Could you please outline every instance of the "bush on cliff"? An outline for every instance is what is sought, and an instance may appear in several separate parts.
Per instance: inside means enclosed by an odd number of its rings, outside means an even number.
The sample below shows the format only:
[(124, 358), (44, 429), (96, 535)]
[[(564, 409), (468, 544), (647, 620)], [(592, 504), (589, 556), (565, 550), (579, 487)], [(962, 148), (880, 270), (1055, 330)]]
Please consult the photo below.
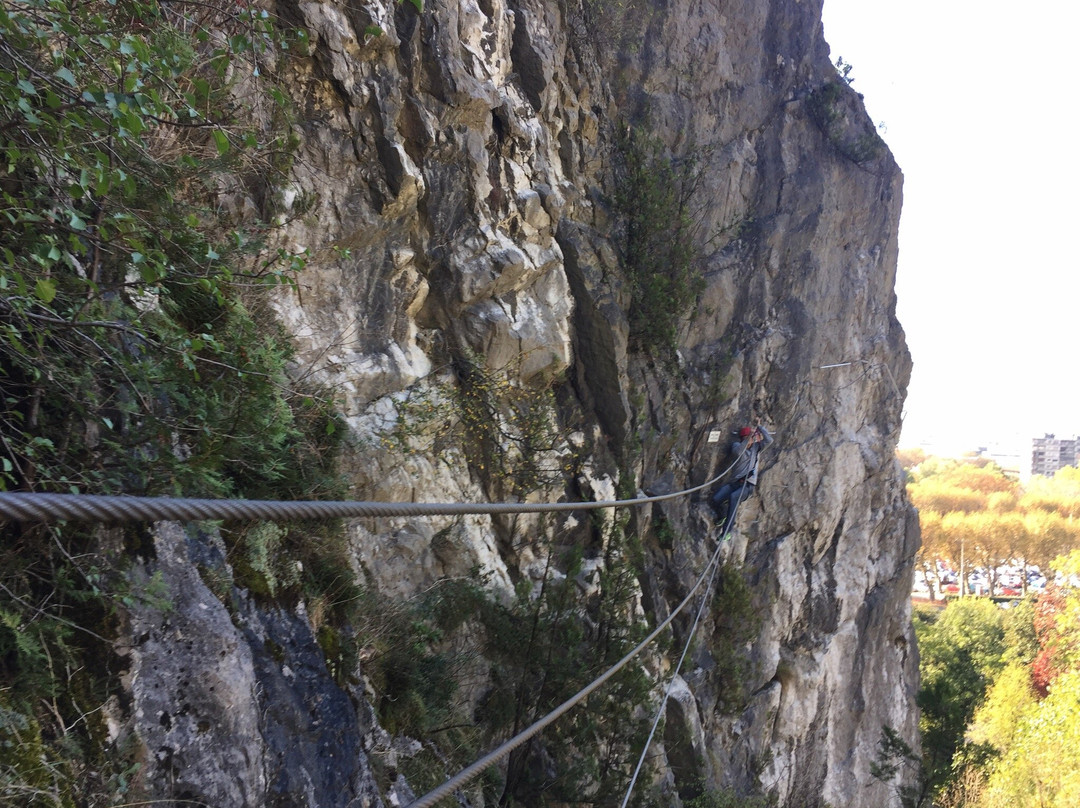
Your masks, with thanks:
[[(262, 287), (291, 282), (306, 260), (273, 245), (273, 224), (283, 213), (273, 191), (292, 159), (288, 104), (266, 74), (298, 35), (279, 32), (266, 12), (244, 4), (142, 0), (78, 3), (31, 0), (0, 5), (0, 156), (0, 489), (177, 495), (314, 496), (337, 489), (332, 457), (341, 434), (328, 399), (290, 383), (285, 372), (292, 350), (262, 297)], [(44, 528), (7, 525), (0, 555), (0, 799), (29, 805), (83, 804), (123, 795), (131, 784), (124, 753), (104, 758), (106, 732), (100, 712), (118, 673), (109, 645), (125, 606), (123, 558), (149, 549), (142, 529), (129, 529), (111, 553), (101, 550), (101, 533), (71, 525)], [(227, 205), (236, 200), (254, 200), (233, 215)]]
[(621, 165), (615, 202), (625, 221), (623, 260), (631, 293), (629, 320), (631, 339), (638, 348), (669, 353), (677, 348), (678, 330), (684, 316), (692, 310), (704, 286), (704, 279), (697, 266), (698, 254), (695, 237), (696, 226), (692, 206), (697, 183), (697, 166), (693, 156), (676, 159), (667, 154), (664, 146), (658, 139), (630, 127), (619, 142)]

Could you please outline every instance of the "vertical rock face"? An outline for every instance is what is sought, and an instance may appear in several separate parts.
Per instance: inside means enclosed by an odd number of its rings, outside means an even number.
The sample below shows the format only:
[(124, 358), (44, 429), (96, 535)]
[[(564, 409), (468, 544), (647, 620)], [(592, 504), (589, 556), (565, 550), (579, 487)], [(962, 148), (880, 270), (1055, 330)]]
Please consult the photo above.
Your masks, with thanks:
[[(728, 441), (709, 442), (706, 435), (760, 419), (778, 436), (763, 454), (761, 481), (723, 553), (747, 575), (759, 624), (748, 646), (744, 702), (732, 711), (712, 674), (724, 649), (702, 641), (677, 681), (658, 755), (674, 772), (691, 771), (698, 785), (773, 793), (787, 806), (894, 805), (894, 792), (869, 774), (883, 726), (915, 743), (917, 659), (907, 598), (918, 532), (893, 455), (910, 366), (893, 294), (902, 177), (855, 95), (831, 66), (816, 0), (677, 0), (612, 4), (591, 0), (464, 0), (425, 7), (375, 0), (353, 3), (280, 1), (279, 16), (310, 31), (311, 53), (280, 64), (297, 102), (300, 160), (283, 200), (306, 211), (288, 226), (289, 238), (314, 256), (296, 291), (283, 292), (275, 306), (299, 345), (299, 368), (335, 389), (355, 439), (347, 465), (357, 498), (390, 501), (479, 501), (506, 496), (611, 498), (665, 476), (676, 489), (706, 483), (724, 464)], [(365, 756), (377, 734), (362, 694), (344, 694), (320, 665), (304, 616), (247, 605), (230, 613), (189, 580), (192, 599), (163, 624), (160, 614), (135, 615), (134, 699), (154, 778), (194, 781), (167, 793), (223, 805), (378, 804)], [(632, 293), (620, 264), (624, 232), (612, 202), (617, 193), (618, 135), (631, 127), (646, 131), (671, 155), (699, 166), (692, 204), (696, 270), (706, 280), (698, 304), (684, 314), (674, 355), (636, 346), (628, 324)], [(480, 568), (502, 592), (541, 575), (549, 542), (572, 542), (572, 521), (415, 518), (358, 523), (347, 528), (358, 566), (382, 593), (410, 598), (437, 580)], [(522, 492), (478, 461), (467, 431), (444, 431), (466, 361), (512, 389), (554, 389), (561, 438), (538, 452), (540, 463), (575, 469), (570, 490), (552, 481)], [(665, 616), (692, 584), (714, 545), (704, 507), (682, 498), (635, 516), (646, 547), (641, 604), (649, 616)], [(162, 697), (157, 664), (184, 645), (179, 635), (197, 637), (203, 671), (188, 678), (183, 719)], [(159, 559), (179, 581), (193, 561), (162, 535)], [(649, 539), (649, 520), (664, 520), (678, 538), (673, 548)], [(722, 614), (707, 614), (701, 636), (715, 636)], [(398, 781), (391, 803), (409, 790)]]
[(202, 578), (223, 583), (230, 576), (218, 544), (210, 534), (165, 523), (155, 529), (153, 576), (169, 594), (168, 604), (139, 599), (132, 610), (129, 684), (136, 735), (145, 749), (141, 775), (158, 798), (225, 806), (382, 806), (365, 751), (377, 747), (371, 720), (333, 680), (301, 606), (296, 613), (258, 607), (239, 589), (219, 600)]

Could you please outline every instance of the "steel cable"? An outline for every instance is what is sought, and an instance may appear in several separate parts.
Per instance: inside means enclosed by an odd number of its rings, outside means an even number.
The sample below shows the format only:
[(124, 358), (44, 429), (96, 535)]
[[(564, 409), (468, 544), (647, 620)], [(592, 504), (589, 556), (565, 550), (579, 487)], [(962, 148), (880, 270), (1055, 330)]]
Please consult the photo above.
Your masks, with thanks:
[(463, 786), (552, 723), (606, 682), (654, 640), (683, 610), (703, 583), (706, 575), (718, 559), (722, 543), (718, 543), (717, 548), (705, 570), (683, 600), (670, 615), (633, 649), (601, 675), (546, 715), (439, 786), (406, 806), (406, 808), (428, 808)]
[[(0, 492), (0, 518), (20, 522), (48, 522), (64, 520), (116, 523), (143, 521), (234, 519), (241, 520), (264, 519), (273, 520), (353, 518), (424, 515), (504, 514), (572, 511), (641, 505), (669, 500), (695, 493), (711, 486), (728, 474), (748, 448), (749, 442), (730, 465), (711, 479), (699, 485), (671, 493), (620, 500), (550, 503), (418, 503), (291, 501), (114, 496), (25, 492)], [(549, 713), (435, 789), (409, 804), (406, 808), (428, 808), (468, 782), (548, 726), (605, 683), (654, 640), (688, 604), (714, 566), (722, 545), (722, 539), (705, 570), (677, 608), (633, 649), (604, 673)]]
[[(489, 767), (508, 755), (519, 746), (533, 737), (568, 711), (607, 681), (654, 640), (688, 604), (709, 574), (709, 585), (707, 591), (711, 588), (724, 537), (721, 536), (714, 554), (690, 591), (674, 611), (631, 651), (595, 680), (546, 715), (439, 786), (406, 806), (406, 808), (429, 808), (469, 782)], [(635, 500), (626, 500), (619, 503), (605, 503), (605, 505), (624, 504), (662, 500), (695, 492), (712, 485), (726, 475), (736, 464), (751, 444), (747, 442), (733, 462), (714, 478), (696, 487), (666, 495)], [(707, 598), (703, 598), (691, 634), (695, 631)], [(734, 506), (736, 512), (742, 501), (741, 496)], [(637, 770), (634, 775), (636, 781)]]
[[(665, 711), (666, 705), (671, 693), (671, 688), (679, 674), (694, 637), (714, 582), (716, 572), (719, 568), (717, 561), (719, 557), (719, 553), (727, 534), (725, 533), (719, 539), (717, 548), (705, 572), (711, 567), (712, 571), (692, 626), (687, 636), (687, 640), (675, 670), (662, 698), (653, 723), (630, 781), (621, 808), (626, 808), (643, 765), (650, 745), (658, 727), (659, 722)], [(739, 497), (734, 506), (736, 515), (739, 506), (743, 500)], [(730, 522), (734, 523), (734, 514)]]
[(293, 501), (116, 496), (25, 492), (0, 492), (0, 519), (21, 522), (49, 522), (61, 520), (119, 523), (143, 521), (184, 521), (222, 519), (237, 520), (305, 520), (372, 517), (501, 514), (560, 512), (634, 506), (669, 500), (695, 493), (716, 483), (727, 474), (738, 459), (713, 478), (697, 486), (666, 494), (620, 500), (546, 503), (413, 503), (334, 501)]

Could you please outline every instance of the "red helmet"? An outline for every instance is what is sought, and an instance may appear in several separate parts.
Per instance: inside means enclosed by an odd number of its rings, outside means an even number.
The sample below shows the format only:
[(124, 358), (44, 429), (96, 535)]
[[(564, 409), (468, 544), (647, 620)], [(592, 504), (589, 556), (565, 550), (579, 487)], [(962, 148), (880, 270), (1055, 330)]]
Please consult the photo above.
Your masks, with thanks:
[(739, 437), (744, 438), (749, 437), (752, 433), (752, 428), (748, 426), (744, 426), (746, 427), (741, 428), (739, 432)]

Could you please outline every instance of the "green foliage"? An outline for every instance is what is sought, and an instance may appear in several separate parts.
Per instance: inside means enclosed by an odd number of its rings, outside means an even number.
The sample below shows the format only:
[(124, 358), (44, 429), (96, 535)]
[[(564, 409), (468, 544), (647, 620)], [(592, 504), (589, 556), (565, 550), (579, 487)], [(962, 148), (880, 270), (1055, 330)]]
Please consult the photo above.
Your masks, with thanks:
[[(70, 4), (52, 0), (0, 3), (0, 453), (0, 489), (266, 498), (316, 497), (341, 491), (334, 460), (344, 432), (324, 392), (291, 385), (285, 371), (293, 351), (265, 301), (265, 287), (293, 282), (305, 259), (274, 247), (273, 226), (283, 214), (273, 189), (289, 169), (295, 139), (289, 132), (291, 109), (268, 73), (305, 34), (277, 30), (267, 11), (244, 4), (129, 1)], [(114, 803), (130, 789), (134, 752), (108, 746), (101, 714), (119, 673), (111, 642), (124, 610), (138, 598), (166, 611), (170, 600), (160, 578), (133, 589), (124, 572), (128, 557), (153, 553), (143, 527), (103, 533), (77, 526), (6, 527), (0, 547), (0, 693), (4, 718), (0, 745), (39, 762), (38, 768), (0, 760), (0, 801), (27, 794), (39, 805)], [(315, 552), (335, 545), (300, 541), (296, 525), (242, 531), (234, 549), (267, 596), (287, 590), (334, 592)], [(254, 198), (255, 215), (229, 216), (219, 195)], [(306, 544), (304, 581), (279, 555)]]
[(392, 429), (381, 436), (381, 446), (387, 450), (409, 454), (414, 451), (429, 451), (448, 443), (456, 421), (455, 407), (452, 394), (441, 387), (427, 384), (424, 380), (394, 397), (396, 416)]
[[(483, 718), (493, 731), (516, 732), (560, 704), (625, 655), (648, 631), (634, 616), (636, 578), (640, 565), (639, 551), (617, 523), (608, 538), (595, 593), (587, 597), (578, 581), (582, 573), (580, 552), (572, 551), (562, 564), (563, 576), (550, 570), (537, 594), (524, 587), (513, 605), (494, 609), (487, 622), (488, 654), (497, 662), (492, 671), (493, 689), (485, 701)], [(539, 741), (528, 743), (510, 755), (503, 795), (527, 806), (566, 803), (604, 804), (620, 794), (648, 733), (648, 718), (636, 709), (650, 701), (651, 682), (639, 662), (631, 662), (599, 690), (545, 732), (542, 741), (545, 756), (555, 765), (536, 768)]]
[[(923, 710), (924, 756), (936, 804), (946, 808), (1038, 808), (1078, 804), (1080, 789), (1076, 708), (1080, 701), (1080, 628), (1080, 595), (1069, 586), (1050, 588), (1035, 600), (1026, 600), (996, 617), (983, 601), (955, 601), (940, 615), (932, 637), (924, 619), (917, 622), (924, 687), (918, 699)], [(1080, 553), (1075, 552), (1053, 562), (1066, 582), (1080, 569)], [(945, 764), (944, 746), (953, 750), (948, 768)], [(999, 640), (996, 623), (1003, 627)]]
[(774, 804), (767, 796), (740, 796), (732, 790), (706, 790), (700, 795), (684, 802), (684, 808), (769, 808)]
[(664, 550), (671, 550), (675, 545), (679, 538), (674, 529), (672, 522), (660, 511), (656, 510), (653, 515), (652, 524), (652, 530), (658, 547)]
[(88, 489), (97, 492), (223, 494), (280, 478), (280, 460), (267, 456), (240, 459), (240, 447), (276, 453), (292, 438), (282, 370), (290, 352), (280, 335), (257, 326), (241, 287), (289, 281), (304, 259), (266, 247), (264, 222), (234, 228), (209, 204), (219, 186), (267, 185), (288, 165), (289, 135), (281, 123), (287, 111), (284, 97), (267, 84), (243, 90), (273, 111), (266, 121), (246, 116), (237, 100), (236, 76), (259, 76), (262, 52), (288, 44), (274, 34), (267, 12), (236, 5), (71, 4), (39, 1), (5, 6), (0, 23), (0, 185), (5, 221), (0, 231), (0, 380), (5, 469), (0, 485), (36, 490)]
[(828, 82), (812, 92), (808, 100), (808, 109), (812, 118), (827, 134), (841, 118), (842, 114), (839, 107), (843, 92), (841, 84), (834, 82)]
[(1055, 560), (1051, 566), (1062, 583), (1056, 584), (1049, 594), (1055, 594), (1060, 598), (1058, 608), (1053, 611), (1053, 626), (1045, 631), (1039, 631), (1040, 626), (1036, 625), (1036, 634), (1043, 648), (1052, 648), (1059, 668), (1063, 670), (1080, 670), (1080, 591), (1077, 586), (1080, 576), (1080, 549), (1072, 552)]
[(925, 804), (928, 796), (925, 770), (921, 760), (908, 743), (892, 727), (884, 726), (879, 740), (877, 757), (870, 765), (870, 773), (874, 778), (890, 784), (900, 775), (900, 782), (894, 785), (902, 808), (919, 808)]
[(846, 94), (854, 92), (848, 88), (850, 65), (839, 64), (843, 73), (840, 81), (830, 81), (811, 92), (807, 100), (807, 109), (810, 117), (823, 133), (830, 144), (845, 158), (860, 164), (878, 158), (883, 152), (886, 146), (875, 129), (871, 129), (853, 135), (849, 130), (845, 109)]
[(516, 382), (510, 368), (497, 371), (488, 370), (481, 357), (466, 354), (454, 363), (459, 382), (456, 394), (457, 409), (470, 462), (485, 478), (505, 487), (507, 494), (521, 496), (543, 487), (562, 483), (567, 469), (555, 453), (562, 437), (557, 426), (554, 393), (548, 379), (533, 388)]
[[(399, 762), (398, 768), (416, 795), (422, 795), (441, 785), (446, 780), (445, 765), (445, 760), (440, 758), (436, 753), (432, 745), (427, 745), (416, 754)], [(442, 804), (451, 804), (448, 800)]]
[(841, 57), (838, 56), (835, 66), (840, 77), (849, 87), (854, 81), (854, 79), (851, 74), (854, 68), (852, 64), (847, 62)]
[(1015, 661), (1023, 665), (1030, 665), (1038, 654), (1040, 646), (1034, 624), (1035, 620), (1035, 599), (1028, 597), (1014, 603), (1004, 616), (1004, 640), (1006, 647), (1006, 661), (1011, 662)]
[[(586, 564), (580, 550), (571, 550), (560, 559), (552, 557), (542, 583), (535, 587), (524, 581), (509, 603), (489, 592), (478, 577), (442, 581), (409, 604), (394, 606), (368, 593), (354, 605), (353, 623), (364, 669), (378, 695), (377, 706), (381, 723), (393, 732), (431, 739), (447, 753), (432, 773), (435, 761), (414, 761), (409, 768), (416, 782), (440, 782), (447, 769), (467, 764), (494, 739), (504, 739), (556, 707), (610, 667), (642, 638), (648, 629), (635, 615), (639, 551), (617, 524), (605, 543), (603, 564)], [(650, 702), (652, 683), (640, 664), (633, 661), (598, 691), (538, 737), (510, 755), (505, 778), (489, 780), (481, 787), (492, 803), (540, 805), (609, 801), (620, 793), (648, 732), (648, 716), (639, 709)], [(489, 687), (474, 715), (463, 714), (454, 685), (465, 668), (475, 672), (479, 651), (487, 662)], [(551, 763), (538, 768), (535, 763), (541, 758)]]
[(576, 460), (574, 454), (567, 449), (566, 434), (559, 426), (553, 380), (546, 378), (520, 382), (520, 369), (524, 356), (501, 369), (488, 368), (482, 357), (467, 351), (453, 362), (458, 384), (454, 387), (432, 387), (422, 383), (398, 398), (395, 403), (397, 415), (393, 428), (384, 434), (381, 445), (393, 451), (408, 452), (419, 450), (438, 454), (443, 447), (457, 445), (465, 447), (467, 460), (478, 475), (491, 487), (493, 498), (523, 497), (541, 488), (562, 485)]
[(679, 325), (688, 312), (692, 311), (704, 286), (704, 279), (696, 265), (699, 259), (696, 243), (696, 223), (692, 203), (697, 187), (699, 174), (695, 157), (688, 156), (677, 159), (667, 155), (662, 142), (635, 129), (630, 129), (619, 141), (622, 166), (615, 199), (616, 207), (625, 220), (625, 242), (623, 259), (631, 294), (629, 317), (631, 340), (637, 347), (667, 353), (677, 348)]
[(761, 626), (761, 612), (754, 603), (752, 591), (742, 570), (730, 563), (725, 563), (718, 572), (711, 612), (714, 622), (714, 632), (709, 644), (716, 664), (712, 674), (717, 684), (718, 702), (721, 709), (732, 715), (744, 707), (748, 694), (748, 684), (752, 679), (753, 663), (749, 650)]
[(1014, 662), (1004, 668), (988, 691), (986, 699), (977, 710), (967, 734), (970, 741), (987, 744), (998, 749), (1007, 748), (1020, 719), (1036, 700), (1036, 695), (1031, 685), (1031, 676), (1028, 667)]
[(62, 762), (50, 759), (46, 746), (42, 739), (40, 727), (33, 718), (20, 711), (10, 709), (3, 694), (0, 692), (0, 800), (18, 800), (18, 804), (31, 808), (73, 808), (74, 803), (66, 795), (64, 786), (70, 774)]
[(981, 703), (990, 684), (1004, 666), (1002, 611), (989, 601), (980, 599), (963, 599), (950, 604), (941, 614), (931, 618), (931, 612), (917, 612), (915, 626), (920, 652), (920, 670), (922, 685), (916, 700), (921, 712), (920, 724), (926, 773), (932, 787), (936, 787), (948, 780), (955, 754), (962, 744), (965, 732), (977, 706)]
[[(130, 784), (130, 772), (135, 763), (128, 750), (108, 748), (102, 709), (110, 694), (110, 683), (121, 665), (107, 641), (124, 608), (138, 599), (168, 609), (168, 594), (158, 577), (137, 588), (127, 585), (107, 557), (91, 551), (86, 536), (68, 527), (8, 532), (0, 548), (0, 719), (0, 804), (15, 797), (15, 804), (68, 805), (124, 795)], [(16, 798), (31, 795), (29, 804)]]
[(1001, 754), (989, 768), (989, 775), (980, 805), (986, 808), (1063, 808), (1080, 804), (1080, 724), (1077, 720), (1077, 708), (1080, 703), (1080, 671), (1074, 670), (1059, 677), (1051, 687), (1046, 698), (1027, 706), (1013, 726), (1011, 736), (1001, 748)]
[(300, 574), (296, 561), (282, 551), (282, 543), (288, 531), (277, 523), (263, 522), (248, 527), (244, 532), (244, 550), (235, 569), (238, 583), (256, 594), (273, 596), (283, 589), (299, 584)]
[[(392, 733), (422, 738), (441, 731), (454, 714), (457, 676), (460, 666), (470, 661), (470, 652), (462, 652), (448, 640), (460, 630), (468, 634), (467, 622), (478, 619), (491, 602), (481, 577), (473, 577), (442, 580), (411, 601), (392, 601), (368, 587), (354, 587), (350, 592), (338, 591), (334, 614), (320, 615), (319, 642), (331, 663), (345, 681), (356, 671), (358, 661), (379, 697), (375, 703), (382, 725)], [(331, 629), (331, 622), (346, 626), (346, 630)]]

